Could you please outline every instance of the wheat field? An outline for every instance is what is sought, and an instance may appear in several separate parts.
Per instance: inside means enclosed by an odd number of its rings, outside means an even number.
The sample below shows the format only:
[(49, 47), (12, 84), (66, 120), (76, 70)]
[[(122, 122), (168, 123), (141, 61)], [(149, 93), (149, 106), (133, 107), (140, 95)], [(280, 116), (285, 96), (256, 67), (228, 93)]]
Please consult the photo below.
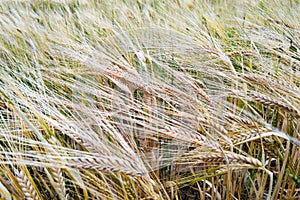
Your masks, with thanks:
[(17, 1), (0, 1), (0, 187), (0, 199), (11, 200), (30, 199), (126, 200), (138, 199), (149, 200), (176, 200), (285, 199), (300, 199), (300, 2), (296, 0), (173, 0), (76, 0), (54, 1), (49, 0)]

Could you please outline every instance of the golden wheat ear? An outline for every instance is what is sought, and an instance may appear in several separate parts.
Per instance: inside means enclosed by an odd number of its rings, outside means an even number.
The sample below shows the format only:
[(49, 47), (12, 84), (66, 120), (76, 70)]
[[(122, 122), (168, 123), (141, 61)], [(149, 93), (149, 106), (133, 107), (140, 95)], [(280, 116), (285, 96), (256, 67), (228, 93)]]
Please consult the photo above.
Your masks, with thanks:
[(56, 192), (59, 198), (59, 199), (64, 200), (62, 199), (67, 199), (68, 195), (67, 193), (65, 181), (63, 176), (62, 169), (58, 168), (52, 168), (49, 170), (48, 171), (45, 167), (44, 169), (45, 173), (47, 174), (48, 178), (49, 179), (51, 184)]
[(252, 94), (255, 101), (262, 103), (264, 105), (272, 107), (276, 107), (288, 112), (289, 113), (292, 115), (294, 115), (296, 117), (300, 117), (300, 112), (298, 108), (294, 107), (294, 106), (278, 100), (272, 98), (266, 95), (255, 93), (253, 92)]
[(147, 176), (147, 172), (141, 171), (139, 169), (137, 165), (130, 160), (127, 160), (123, 159), (113, 156), (108, 156), (106, 157), (101, 157), (95, 158), (97, 157), (85, 158), (86, 157), (80, 158), (69, 158), (67, 163), (65, 164), (69, 167), (81, 169), (92, 169), (102, 171), (122, 172), (129, 175), (141, 177), (146, 176)]
[(23, 192), (24, 197), (27, 199), (39, 200), (40, 199), (32, 183), (32, 180), (28, 179), (27, 175), (25, 173), (22, 169), (19, 170), (15, 169), (14, 172), (16, 175), (17, 180)]

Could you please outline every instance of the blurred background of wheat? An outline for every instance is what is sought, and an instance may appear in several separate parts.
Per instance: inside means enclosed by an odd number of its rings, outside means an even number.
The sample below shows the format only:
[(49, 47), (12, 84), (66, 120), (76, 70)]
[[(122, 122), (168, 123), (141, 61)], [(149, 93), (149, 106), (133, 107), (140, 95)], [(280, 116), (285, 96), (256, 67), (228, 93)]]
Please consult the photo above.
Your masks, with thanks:
[(38, 0), (34, 1), (1, 1), (0, 6), (0, 191), (2, 199), (158, 199), (300, 199), (300, 193), (300, 48), (300, 5), (298, 0), (255, 0), (251, 1), (219, 0), (210, 1), (182, 0), (133, 0), (55, 1)]

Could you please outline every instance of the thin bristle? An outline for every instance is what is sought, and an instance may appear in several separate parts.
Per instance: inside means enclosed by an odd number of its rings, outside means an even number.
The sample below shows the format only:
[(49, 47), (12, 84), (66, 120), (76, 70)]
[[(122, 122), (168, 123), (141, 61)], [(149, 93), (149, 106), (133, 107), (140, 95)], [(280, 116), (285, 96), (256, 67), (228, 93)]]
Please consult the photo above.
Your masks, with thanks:
[(137, 0), (115, 1), (61, 0), (39, 0), (35, 1), (0, 1), (0, 199), (93, 199), (97, 200), (156, 199), (290, 199), (297, 197), (300, 185), (299, 162), (300, 130), (300, 62), (299, 5), (297, 1), (271, 0), (235, 1), (201, 1), (183, 0), (177, 1)]

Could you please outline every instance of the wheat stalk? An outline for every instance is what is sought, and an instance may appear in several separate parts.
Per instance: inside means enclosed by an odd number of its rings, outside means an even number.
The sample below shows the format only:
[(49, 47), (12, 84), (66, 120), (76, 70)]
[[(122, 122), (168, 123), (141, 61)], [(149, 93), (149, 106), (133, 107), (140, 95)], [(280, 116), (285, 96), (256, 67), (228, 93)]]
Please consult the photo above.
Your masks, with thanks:
[(0, 198), (6, 199), (8, 200), (12, 200), (12, 195), (7, 186), (6, 187), (4, 183), (3, 185), (4, 180), (1, 176), (0, 178)]

